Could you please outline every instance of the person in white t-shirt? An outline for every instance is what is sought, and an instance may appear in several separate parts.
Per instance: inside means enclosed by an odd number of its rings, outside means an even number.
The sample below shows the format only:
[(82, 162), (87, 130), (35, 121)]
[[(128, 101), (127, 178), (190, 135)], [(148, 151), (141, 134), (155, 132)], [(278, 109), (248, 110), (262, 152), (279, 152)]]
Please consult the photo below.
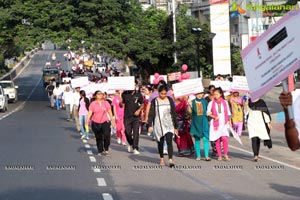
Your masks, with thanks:
[[(300, 134), (299, 136), (300, 130), (300, 94), (299, 96), (295, 98), (294, 103), (293, 100), (292, 93), (282, 92), (279, 97), (281, 104), (283, 107), (286, 118), (285, 119), (285, 134), (288, 146), (293, 151), (300, 149)], [(288, 111), (287, 107), (289, 106), (292, 105), (294, 118), (293, 120), (289, 118)]]
[(74, 93), (71, 91), (69, 86), (66, 86), (66, 88), (64, 92), (63, 91), (62, 100), (62, 104), (64, 108), (65, 106), (66, 111), (67, 121), (72, 121), (72, 114), (74, 98)]

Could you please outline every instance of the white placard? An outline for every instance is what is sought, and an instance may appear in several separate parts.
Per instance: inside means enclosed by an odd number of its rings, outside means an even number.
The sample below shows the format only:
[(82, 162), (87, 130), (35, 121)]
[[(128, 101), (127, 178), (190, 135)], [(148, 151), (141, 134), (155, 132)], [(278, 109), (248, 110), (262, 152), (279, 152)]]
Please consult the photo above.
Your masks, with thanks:
[(247, 83), (247, 78), (244, 76), (233, 76), (232, 88), (230, 89), (233, 91), (244, 92), (248, 92), (249, 90), (248, 81)]
[(63, 83), (65, 80), (68, 84), (70, 82), (72, 78), (68, 77), (64, 77), (62, 80)]
[(231, 89), (231, 82), (229, 81), (212, 81), (211, 80), (210, 85), (214, 85), (216, 87), (221, 87), (223, 91), (230, 91)]
[[(161, 79), (161, 76), (166, 83), (167, 83), (167, 79), (168, 79), (167, 75), (161, 75), (160, 74), (159, 79)], [(154, 79), (155, 79), (154, 75), (150, 75), (150, 84), (153, 84)]]
[(107, 92), (108, 90), (108, 84), (106, 83), (90, 83), (90, 84), (86, 86), (81, 88), (81, 90), (84, 90), (88, 96), (92, 95), (93, 94), (97, 91), (99, 90), (103, 92)]
[(203, 92), (204, 89), (202, 83), (202, 79), (200, 78), (196, 78), (198, 79), (193, 79), (185, 80), (182, 82), (174, 84), (172, 86), (175, 98), (176, 98), (184, 96), (188, 96), (192, 94), (197, 94), (195, 93)]
[(300, 31), (299, 27), (300, 15), (300, 10), (294, 10), (289, 12), (253, 42), (245, 48), (242, 52), (243, 63), (246, 75), (248, 81), (250, 94), (252, 99), (257, 99), (269, 91), (281, 81), (286, 78), (300, 67), (300, 53), (299, 49), (300, 43)]
[(81, 87), (83, 87), (90, 84), (89, 83), (88, 77), (78, 77), (80, 78), (71, 79), (71, 84), (72, 88)]
[(135, 88), (135, 77), (133, 76), (126, 76), (122, 77), (108, 77), (108, 89), (111, 90), (134, 90)]

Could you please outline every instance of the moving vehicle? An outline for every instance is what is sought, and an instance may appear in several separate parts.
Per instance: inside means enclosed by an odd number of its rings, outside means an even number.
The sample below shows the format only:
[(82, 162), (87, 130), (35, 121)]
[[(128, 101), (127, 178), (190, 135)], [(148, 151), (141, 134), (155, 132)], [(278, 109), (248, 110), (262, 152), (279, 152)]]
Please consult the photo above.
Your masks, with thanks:
[(18, 90), (17, 92), (18, 86), (15, 85), (13, 81), (9, 80), (1, 80), (0, 82), (0, 86), (3, 88), (4, 92), (4, 94), (7, 96), (7, 100), (10, 102), (17, 102), (18, 98)]
[(43, 69), (43, 84), (45, 88), (50, 82), (50, 81), (55, 80), (55, 82), (59, 82), (60, 80), (60, 73), (58, 69), (56, 68), (47, 68)]
[(8, 102), (7, 97), (4, 93), (4, 91), (2, 87), (0, 85), (0, 111), (3, 112), (7, 111), (8, 107)]

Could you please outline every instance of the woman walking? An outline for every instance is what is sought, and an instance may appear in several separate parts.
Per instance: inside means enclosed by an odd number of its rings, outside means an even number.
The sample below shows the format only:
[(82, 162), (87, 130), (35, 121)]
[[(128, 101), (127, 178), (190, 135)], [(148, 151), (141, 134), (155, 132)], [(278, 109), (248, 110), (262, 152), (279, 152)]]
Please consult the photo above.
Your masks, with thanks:
[(80, 93), (79, 105), (78, 109), (79, 117), (79, 122), (82, 136), (81, 139), (85, 139), (84, 138), (88, 140), (89, 138), (89, 133), (88, 126), (85, 126), (87, 119), (88, 112), (90, 103), (88, 97), (87, 99), (86, 94), (84, 90), (81, 90)]
[(188, 104), (187, 99), (189, 97), (181, 97), (183, 98), (179, 98), (175, 107), (176, 115), (177, 113), (178, 132), (178, 136), (175, 140), (178, 148), (178, 152), (179, 156), (190, 156), (194, 154), (194, 144), (192, 138), (190, 134), (190, 117), (187, 112), (188, 108)]
[(209, 138), (209, 127), (208, 118), (206, 114), (207, 112), (207, 108), (208, 104), (206, 100), (204, 98), (204, 93), (203, 92), (196, 94), (196, 98), (191, 102), (188, 110), (190, 114), (191, 112), (192, 118), (190, 134), (194, 137), (195, 142), (194, 146), (196, 155), (196, 160), (201, 160), (201, 153), (200, 142), (201, 138), (203, 140), (204, 152), (205, 159), (206, 161), (210, 161), (209, 154), (209, 145), (210, 147)]
[(111, 135), (111, 127), (115, 129), (115, 122), (114, 122), (110, 104), (108, 103), (104, 97), (104, 93), (100, 91), (96, 91), (94, 95), (95, 95), (95, 100), (90, 104), (86, 124), (84, 125), (88, 126), (88, 122), (91, 121), (91, 125), (92, 129), (95, 134), (98, 152), (98, 155), (105, 154), (103, 155), (109, 156), (109, 150)]
[(210, 141), (215, 141), (216, 145), (216, 148), (218, 156), (218, 161), (222, 160), (221, 143), (222, 141), (224, 152), (224, 159), (225, 161), (229, 161), (228, 152), (228, 139), (229, 135), (228, 126), (232, 126), (230, 120), (231, 114), (227, 101), (224, 100), (224, 96), (223, 92), (221, 88), (215, 88), (214, 93), (214, 99), (210, 102), (209, 102), (207, 110), (207, 116), (211, 117), (212, 118), (210, 122)]
[(272, 144), (270, 136), (271, 121), (271, 117), (268, 109), (266, 104), (264, 100), (260, 99), (253, 101), (252, 102), (251, 99), (246, 104), (248, 103), (249, 108), (248, 115), (248, 127), (249, 137), (252, 141), (252, 149), (254, 154), (254, 158), (253, 161), (256, 162), (258, 161), (259, 157), (260, 144), (261, 140), (264, 140), (264, 145), (268, 147), (268, 148), (272, 148)]
[(243, 99), (240, 97), (238, 92), (233, 92), (233, 96), (229, 99), (231, 107), (232, 115), (232, 126), (234, 131), (240, 136), (241, 136), (243, 128), (243, 122), (244, 118), (243, 113)]
[(124, 107), (122, 103), (121, 105), (121, 100), (120, 91), (116, 91), (116, 96), (115, 94), (114, 98), (112, 102), (112, 104), (114, 111), (116, 124), (117, 142), (119, 144), (121, 144), (122, 143), (125, 147), (126, 143), (126, 139), (124, 121)]
[(151, 104), (148, 118), (149, 132), (152, 132), (153, 128), (156, 135), (158, 146), (158, 151), (160, 155), (160, 165), (165, 166), (163, 149), (164, 140), (166, 139), (167, 146), (169, 159), (169, 166), (174, 168), (173, 155), (173, 148), (172, 144), (173, 134), (178, 134), (177, 127), (176, 115), (174, 102), (171, 97), (167, 96), (168, 89), (166, 85), (163, 85), (158, 88), (159, 96), (152, 100)]

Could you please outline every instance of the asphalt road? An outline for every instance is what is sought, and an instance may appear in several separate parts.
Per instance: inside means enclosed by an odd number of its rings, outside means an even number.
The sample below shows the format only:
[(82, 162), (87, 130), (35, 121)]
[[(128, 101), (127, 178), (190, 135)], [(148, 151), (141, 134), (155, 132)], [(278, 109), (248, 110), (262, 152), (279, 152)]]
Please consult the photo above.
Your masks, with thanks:
[[(273, 124), (272, 134), (274, 146), (270, 151), (261, 145), (261, 153), (262, 159), (257, 163), (251, 162), (252, 156), (250, 142), (245, 131), (242, 136), (243, 146), (237, 143), (234, 139), (230, 138), (229, 154), (231, 158), (229, 162), (213, 160), (211, 162), (197, 161), (191, 157), (178, 157), (176, 145), (174, 144), (176, 169), (171, 169), (166, 166), (158, 169), (158, 160), (157, 145), (147, 136), (142, 134), (140, 139), (141, 155), (129, 154), (124, 146), (117, 145), (115, 137), (112, 140), (110, 157), (101, 157), (96, 154), (95, 140), (82, 141), (75, 128), (74, 123), (65, 121), (65, 112), (50, 109), (46, 93), (41, 83), (42, 69), (52, 51), (41, 51), (34, 56), (28, 66), (15, 81), (19, 88), (19, 102), (9, 105), (9, 112), (0, 114), (0, 128), (1, 132), (0, 153), (0, 200), (63, 200), (67, 199), (78, 200), (86, 199), (93, 200), (102, 199), (106, 200), (115, 199), (129, 200), (136, 199), (155, 200), (159, 199), (188, 200), (204, 199), (221, 200), (250, 200), (254, 199), (279, 200), (300, 200), (300, 152), (292, 152), (286, 147), (282, 124)], [(280, 110), (275, 100), (277, 91), (264, 98), (273, 99), (269, 103), (273, 110)], [(68, 69), (68, 63), (63, 60), (63, 52), (57, 52), (57, 59), (61, 61), (64, 69)]]

